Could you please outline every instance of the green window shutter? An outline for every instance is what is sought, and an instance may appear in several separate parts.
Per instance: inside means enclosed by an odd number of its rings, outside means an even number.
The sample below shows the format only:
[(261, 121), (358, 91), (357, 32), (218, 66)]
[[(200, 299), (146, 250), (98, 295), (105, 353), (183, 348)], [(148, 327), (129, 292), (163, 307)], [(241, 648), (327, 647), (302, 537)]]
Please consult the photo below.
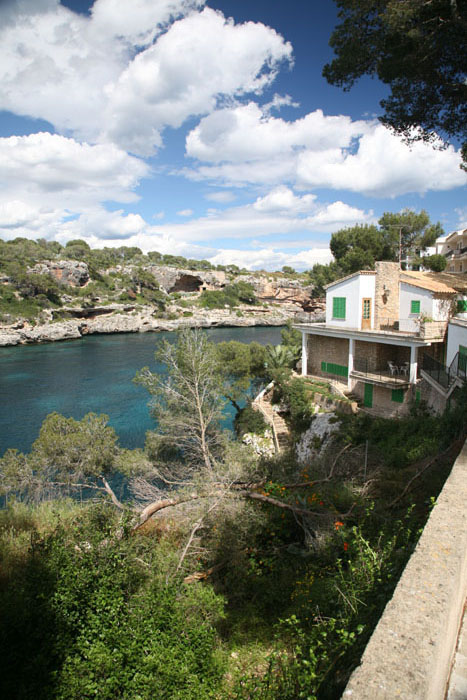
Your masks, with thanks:
[(461, 300), (457, 300), (457, 312), (460, 313), (467, 313), (467, 299), (463, 299)]
[(421, 397), (421, 391), (417, 389), (416, 392), (415, 399), (415, 403), (418, 404), (420, 403)]
[(346, 297), (333, 297), (333, 318), (338, 319), (346, 319)]
[(349, 377), (348, 376), (348, 367), (340, 365), (335, 363), (331, 363), (321, 362), (321, 371), (338, 376), (345, 378)]
[(391, 400), (394, 402), (403, 403), (404, 395), (403, 389), (401, 388), (399, 389), (393, 389), (392, 391)]
[(420, 301), (418, 300), (412, 300), (411, 303), (411, 314), (415, 314), (420, 313)]

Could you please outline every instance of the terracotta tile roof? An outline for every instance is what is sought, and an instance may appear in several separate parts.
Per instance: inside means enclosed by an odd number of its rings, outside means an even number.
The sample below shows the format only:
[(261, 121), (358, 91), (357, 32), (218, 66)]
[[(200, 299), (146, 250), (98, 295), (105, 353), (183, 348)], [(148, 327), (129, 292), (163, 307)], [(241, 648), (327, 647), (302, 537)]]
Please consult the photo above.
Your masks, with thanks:
[(439, 273), (412, 271), (402, 271), (400, 280), (411, 285), (439, 293), (455, 294), (456, 290), (452, 284), (453, 280), (451, 279), (453, 275), (449, 274), (442, 275)]

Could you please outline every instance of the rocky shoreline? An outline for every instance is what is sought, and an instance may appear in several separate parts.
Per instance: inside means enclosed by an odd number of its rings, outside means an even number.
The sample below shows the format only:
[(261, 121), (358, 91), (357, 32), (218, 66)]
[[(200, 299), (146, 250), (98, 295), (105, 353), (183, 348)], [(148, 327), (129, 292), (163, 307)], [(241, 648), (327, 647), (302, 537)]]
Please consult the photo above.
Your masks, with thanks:
[(229, 309), (211, 310), (196, 309), (190, 317), (181, 315), (174, 319), (154, 316), (154, 308), (150, 307), (127, 312), (114, 306), (106, 309), (95, 308), (99, 315), (92, 317), (53, 321), (36, 325), (21, 321), (7, 326), (0, 326), (0, 347), (76, 339), (92, 334), (128, 333), (173, 331), (186, 327), (200, 328), (223, 327), (282, 326), (294, 317), (294, 312), (289, 309), (244, 307), (234, 310)]

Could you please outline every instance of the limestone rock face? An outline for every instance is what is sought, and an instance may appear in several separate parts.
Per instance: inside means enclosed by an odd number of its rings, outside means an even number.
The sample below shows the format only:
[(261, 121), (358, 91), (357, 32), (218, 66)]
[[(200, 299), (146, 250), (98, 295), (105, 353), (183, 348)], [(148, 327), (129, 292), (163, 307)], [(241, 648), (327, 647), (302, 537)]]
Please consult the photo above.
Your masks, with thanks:
[(144, 307), (139, 310), (128, 311), (121, 307), (117, 310), (101, 309), (104, 313), (79, 317), (65, 321), (45, 323), (34, 326), (26, 322), (22, 326), (14, 325), (0, 327), (0, 346), (45, 342), (77, 338), (90, 334), (101, 334), (158, 331), (172, 331), (187, 327), (197, 327), (201, 328), (222, 327), (283, 326), (292, 315), (284, 309), (243, 308), (241, 317), (236, 310), (225, 309), (213, 310), (197, 309), (191, 317), (167, 318), (155, 316), (153, 307)]
[(40, 274), (49, 274), (60, 283), (67, 286), (76, 287), (83, 287), (89, 280), (89, 272), (87, 264), (81, 261), (69, 260), (64, 260), (60, 261), (46, 261), (38, 263), (28, 271)]
[(155, 277), (163, 290), (168, 293), (175, 292), (197, 292), (206, 289), (221, 289), (227, 282), (227, 277), (224, 271), (208, 271), (173, 268), (165, 266), (152, 265), (146, 267)]
[(302, 286), (299, 280), (290, 279), (285, 277), (279, 278), (264, 276), (242, 275), (236, 278), (236, 281), (243, 281), (252, 285), (255, 291), (256, 296), (262, 301), (272, 301), (284, 303), (294, 304), (303, 308), (308, 304), (311, 298), (312, 286)]

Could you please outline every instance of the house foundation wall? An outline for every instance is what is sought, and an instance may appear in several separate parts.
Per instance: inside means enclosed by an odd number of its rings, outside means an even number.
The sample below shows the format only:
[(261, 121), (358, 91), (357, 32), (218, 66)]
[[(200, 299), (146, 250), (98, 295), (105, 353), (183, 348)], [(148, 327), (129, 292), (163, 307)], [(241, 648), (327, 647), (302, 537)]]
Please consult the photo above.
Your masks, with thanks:
[[(393, 387), (385, 387), (373, 384), (373, 401), (372, 408), (381, 410), (389, 417), (407, 414), (413, 397), (411, 388), (403, 390), (403, 402), (401, 403), (392, 399), (392, 391)], [(365, 382), (361, 380), (357, 380), (353, 386), (352, 391), (363, 403), (365, 388)]]

